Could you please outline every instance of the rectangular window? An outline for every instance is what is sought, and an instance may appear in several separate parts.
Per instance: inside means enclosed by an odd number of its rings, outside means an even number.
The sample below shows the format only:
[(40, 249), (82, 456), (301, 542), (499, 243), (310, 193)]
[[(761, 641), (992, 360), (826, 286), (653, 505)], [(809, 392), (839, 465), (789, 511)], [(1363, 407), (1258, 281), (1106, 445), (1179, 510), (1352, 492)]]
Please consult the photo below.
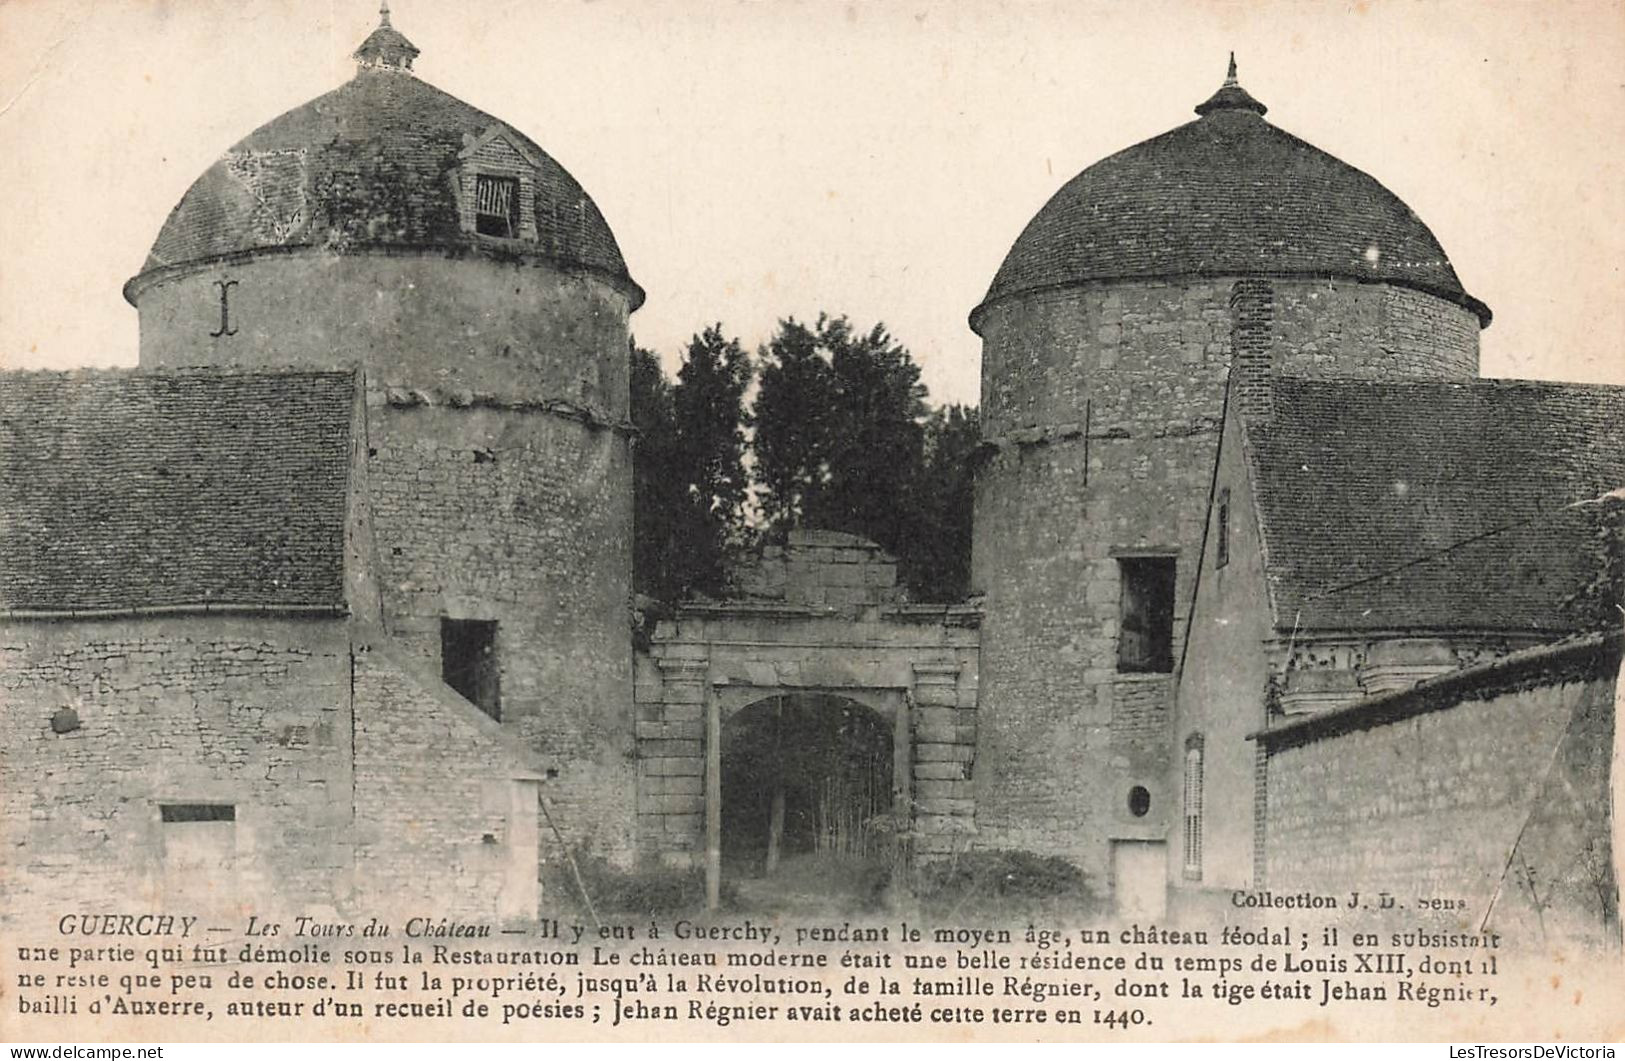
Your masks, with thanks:
[(1176, 560), (1173, 556), (1120, 557), (1121, 593), (1118, 671), (1126, 673), (1171, 673), (1173, 668), (1173, 628)]
[(483, 235), (513, 238), (519, 234), (519, 182), (517, 178), (482, 175), (476, 175), (476, 231)]
[(165, 804), (160, 806), (161, 820), (166, 823), (235, 821), (235, 806), (228, 804)]
[(442, 618), (441, 624), (442, 676), (445, 683), (494, 719), (500, 720), (499, 662), (497, 652), (497, 621)]
[(1215, 525), (1216, 549), (1215, 566), (1221, 568), (1227, 565), (1229, 557), (1230, 491), (1226, 488), (1220, 491), (1216, 508)]

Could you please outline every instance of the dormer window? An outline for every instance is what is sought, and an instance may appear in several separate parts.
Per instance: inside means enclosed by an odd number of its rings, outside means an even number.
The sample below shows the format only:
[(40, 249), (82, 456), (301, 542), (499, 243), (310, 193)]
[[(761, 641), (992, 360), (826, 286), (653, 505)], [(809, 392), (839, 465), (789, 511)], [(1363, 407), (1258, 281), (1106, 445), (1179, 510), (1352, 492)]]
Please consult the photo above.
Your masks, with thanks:
[(464, 148), (458, 153), (458, 165), (449, 175), (457, 203), (461, 230), (472, 236), (533, 242), (537, 240), (536, 202), (538, 174), (544, 159), (506, 126), (495, 125), (480, 135), (464, 134)]
[(476, 208), (475, 213), (476, 231), (481, 235), (516, 239), (520, 234), (520, 183), (518, 178), (481, 174), (476, 177)]

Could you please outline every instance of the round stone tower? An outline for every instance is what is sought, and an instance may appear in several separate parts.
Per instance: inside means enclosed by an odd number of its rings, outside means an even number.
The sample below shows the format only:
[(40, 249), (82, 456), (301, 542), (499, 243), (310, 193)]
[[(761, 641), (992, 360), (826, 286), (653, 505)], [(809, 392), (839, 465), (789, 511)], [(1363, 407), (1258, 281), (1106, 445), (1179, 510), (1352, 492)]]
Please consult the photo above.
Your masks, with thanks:
[(598, 207), (564, 168), (519, 131), (423, 82), (410, 69), (419, 50), (391, 24), (386, 5), (380, 24), (355, 53), (359, 70), (349, 83), (275, 119), (232, 147), (193, 184), (162, 228), (143, 269), (124, 289), (139, 313), (141, 366), (354, 367), (364, 377), (366, 433), (362, 493), (375, 547), (365, 562), (376, 588), (375, 611), (392, 640), (556, 764), (560, 776), (548, 790), (570, 825), (589, 830), (613, 853), (627, 849), (635, 816), (629, 766), (631, 487), (628, 411), (628, 315), (644, 300)]
[(1164, 836), (1172, 673), (1178, 661), (1231, 363), (1242, 392), (1266, 401), (1273, 374), (1382, 378), (1473, 378), (1478, 372), (1478, 331), (1491, 319), (1488, 308), (1465, 292), (1438, 242), (1413, 212), (1375, 180), (1265, 121), (1266, 108), (1237, 84), (1233, 59), (1228, 79), (1187, 124), (1111, 156), (1066, 183), (1020, 234), (969, 322), (983, 340), (982, 423), (988, 453), (976, 486), (973, 578), (985, 598), (981, 661), (980, 744), (975, 774), (980, 842), (1072, 856), (1101, 883), (1112, 879), (1116, 844), (1139, 848)]

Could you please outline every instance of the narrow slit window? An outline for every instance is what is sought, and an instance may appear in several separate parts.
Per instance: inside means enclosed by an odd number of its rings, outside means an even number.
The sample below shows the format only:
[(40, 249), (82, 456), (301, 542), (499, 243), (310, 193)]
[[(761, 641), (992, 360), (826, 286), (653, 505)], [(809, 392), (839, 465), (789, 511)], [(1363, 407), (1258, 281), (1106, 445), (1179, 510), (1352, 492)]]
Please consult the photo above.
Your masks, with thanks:
[(1175, 586), (1175, 558), (1170, 556), (1120, 558), (1121, 591), (1118, 670), (1124, 673), (1171, 673), (1173, 668), (1173, 629)]
[(166, 823), (206, 822), (235, 822), (235, 806), (230, 804), (165, 804), (160, 806), (161, 820)]
[(519, 182), (517, 178), (482, 175), (476, 175), (476, 231), (482, 235), (513, 238), (519, 234)]
[(1215, 557), (1215, 566), (1221, 568), (1227, 565), (1229, 558), (1230, 510), (1230, 490), (1226, 488), (1219, 492), (1216, 509), (1215, 524), (1216, 552)]
[(491, 717), (500, 721), (500, 670), (497, 649), (497, 621), (442, 618), (441, 625), (442, 677), (444, 682)]
[(1203, 777), (1203, 746), (1197, 739), (1187, 746), (1185, 757), (1183, 797), (1183, 821), (1184, 875), (1187, 879), (1200, 880), (1202, 875)]

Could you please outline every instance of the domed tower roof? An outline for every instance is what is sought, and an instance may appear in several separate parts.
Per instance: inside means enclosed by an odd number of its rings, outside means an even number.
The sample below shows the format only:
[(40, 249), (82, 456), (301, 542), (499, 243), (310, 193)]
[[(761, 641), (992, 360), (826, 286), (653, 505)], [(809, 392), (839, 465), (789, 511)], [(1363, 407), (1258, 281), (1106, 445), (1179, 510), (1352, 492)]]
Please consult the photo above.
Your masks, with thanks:
[[(381, 10), (381, 22), (356, 51), (357, 75), (348, 83), (278, 117), (236, 144), (194, 182), (164, 224), (140, 273), (125, 285), (124, 294), (132, 304), (150, 281), (223, 259), (312, 248), (345, 251), (434, 249), (547, 260), (567, 268), (587, 270), (626, 292), (635, 310), (645, 295), (630, 277), (614, 235), (591, 197), (559, 163), (512, 127), (415, 77), (410, 66), (420, 51), (390, 23), (387, 4)], [(458, 179), (468, 158), (497, 138), (522, 159), (529, 176), (518, 186), (531, 201), (520, 238), (494, 242), (480, 237), (472, 226), (471, 182)]]
[(1004, 260), (983, 302), (970, 314), (973, 329), (989, 305), (1012, 296), (1095, 281), (1213, 276), (1287, 276), (1341, 278), (1391, 283), (1423, 291), (1470, 309), (1484, 327), (1492, 318), (1488, 307), (1465, 291), (1439, 242), (1411, 209), (1375, 179), (1265, 121), (1267, 108), (1238, 84), (1232, 56), (1228, 79), (1214, 95), (1195, 108), (1200, 118), (1100, 161), (1066, 183), (1027, 225)]

